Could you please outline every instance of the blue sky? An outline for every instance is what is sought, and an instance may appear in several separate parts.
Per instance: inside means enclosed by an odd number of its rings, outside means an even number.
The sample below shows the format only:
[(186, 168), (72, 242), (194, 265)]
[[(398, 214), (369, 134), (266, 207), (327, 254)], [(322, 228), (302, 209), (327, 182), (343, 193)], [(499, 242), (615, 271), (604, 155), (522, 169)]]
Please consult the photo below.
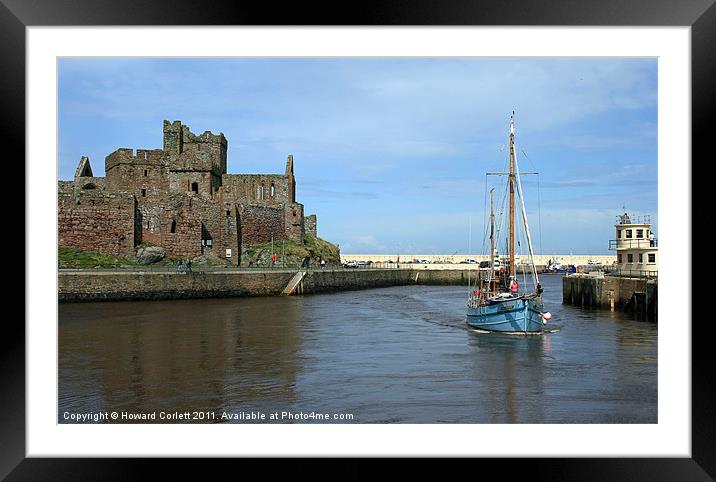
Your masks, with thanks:
[[(95, 175), (104, 175), (104, 157), (117, 148), (162, 148), (162, 120), (180, 120), (196, 132), (223, 132), (228, 140), (228, 173), (282, 173), (287, 154), (294, 154), (298, 201), (318, 217), (319, 236), (339, 244), (343, 253), (479, 253), (484, 239), (486, 171), (500, 171), (505, 164), (510, 112), (516, 110), (516, 141), (522, 171), (540, 171), (540, 176), (523, 176), (527, 209), (536, 249), (540, 253), (607, 254), (608, 240), (614, 237), (614, 220), (624, 204), (629, 212), (657, 215), (657, 61), (653, 59), (620, 59), (334, 58), (175, 59), (60, 59), (59, 64), (59, 179), (71, 179), (80, 156), (89, 155)], [(501, 191), (502, 178), (491, 177), (488, 181)]]

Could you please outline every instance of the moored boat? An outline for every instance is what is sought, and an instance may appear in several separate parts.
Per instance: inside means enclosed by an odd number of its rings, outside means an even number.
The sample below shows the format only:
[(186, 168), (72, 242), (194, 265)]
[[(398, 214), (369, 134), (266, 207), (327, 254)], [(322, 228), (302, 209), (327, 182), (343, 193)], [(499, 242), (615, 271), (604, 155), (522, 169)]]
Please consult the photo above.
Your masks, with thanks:
[[(495, 173), (507, 176), (509, 197), (509, 255), (507, 279), (490, 269), (485, 276), (479, 275), (468, 297), (466, 323), (471, 327), (482, 331), (525, 334), (542, 334), (542, 327), (552, 316), (543, 309), (542, 290), (534, 262), (534, 256), (530, 232), (526, 214), (514, 143), (514, 111), (510, 121), (509, 150), (509, 173)], [(520, 292), (516, 274), (515, 257), (515, 192), (521, 201), (521, 217), (527, 242), (534, 292)], [(494, 188), (490, 192), (490, 266), (494, 266), (495, 243)]]

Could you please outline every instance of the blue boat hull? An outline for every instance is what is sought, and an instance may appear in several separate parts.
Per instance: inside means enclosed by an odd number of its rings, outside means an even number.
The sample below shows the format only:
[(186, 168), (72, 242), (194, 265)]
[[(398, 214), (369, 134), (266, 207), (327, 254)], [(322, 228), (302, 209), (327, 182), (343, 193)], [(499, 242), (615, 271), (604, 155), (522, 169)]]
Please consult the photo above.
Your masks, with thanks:
[(489, 304), (473, 307), (468, 307), (467, 316), (467, 324), (473, 328), (488, 331), (511, 333), (538, 333), (542, 331), (543, 320), (541, 313), (543, 309), (542, 299), (538, 298), (522, 298), (502, 300)]

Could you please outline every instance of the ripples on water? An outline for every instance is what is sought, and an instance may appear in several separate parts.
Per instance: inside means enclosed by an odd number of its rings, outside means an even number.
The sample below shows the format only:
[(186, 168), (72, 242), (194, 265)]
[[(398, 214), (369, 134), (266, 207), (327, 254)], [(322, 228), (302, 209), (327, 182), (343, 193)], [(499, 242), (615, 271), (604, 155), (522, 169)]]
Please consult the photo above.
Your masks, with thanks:
[(407, 286), (299, 297), (62, 304), (59, 308), (59, 413), (101, 411), (173, 411), (351, 413), (359, 423), (657, 423), (657, 324), (632, 320), (625, 315), (598, 310), (587, 310), (561, 304), (561, 277), (553, 275), (543, 277), (545, 307), (553, 314), (551, 335), (529, 336), (476, 333), (465, 324), (466, 287), (451, 286)]

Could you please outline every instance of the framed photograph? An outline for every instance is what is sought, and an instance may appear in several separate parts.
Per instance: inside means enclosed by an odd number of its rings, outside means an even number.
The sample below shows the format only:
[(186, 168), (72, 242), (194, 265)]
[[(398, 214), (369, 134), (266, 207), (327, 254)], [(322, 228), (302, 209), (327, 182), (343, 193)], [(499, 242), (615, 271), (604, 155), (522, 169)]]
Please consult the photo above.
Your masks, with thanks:
[(139, 478), (145, 467), (133, 459), (151, 457), (475, 457), (497, 469), (508, 456), (524, 474), (534, 469), (572, 479), (712, 480), (716, 471), (710, 349), (704, 323), (693, 323), (691, 260), (691, 159), (707, 158), (716, 81), (716, 8), (711, 0), (663, 5), (574, 2), (469, 3), (362, 6), (348, 21), (317, 7), (277, 9), (237, 4), (67, 2), (0, 0), (4, 73), (0, 78), (5, 136), (25, 161), (26, 241), (25, 327), (11, 325), (3, 358), (3, 451), (0, 474), (10, 480), (91, 477)]

